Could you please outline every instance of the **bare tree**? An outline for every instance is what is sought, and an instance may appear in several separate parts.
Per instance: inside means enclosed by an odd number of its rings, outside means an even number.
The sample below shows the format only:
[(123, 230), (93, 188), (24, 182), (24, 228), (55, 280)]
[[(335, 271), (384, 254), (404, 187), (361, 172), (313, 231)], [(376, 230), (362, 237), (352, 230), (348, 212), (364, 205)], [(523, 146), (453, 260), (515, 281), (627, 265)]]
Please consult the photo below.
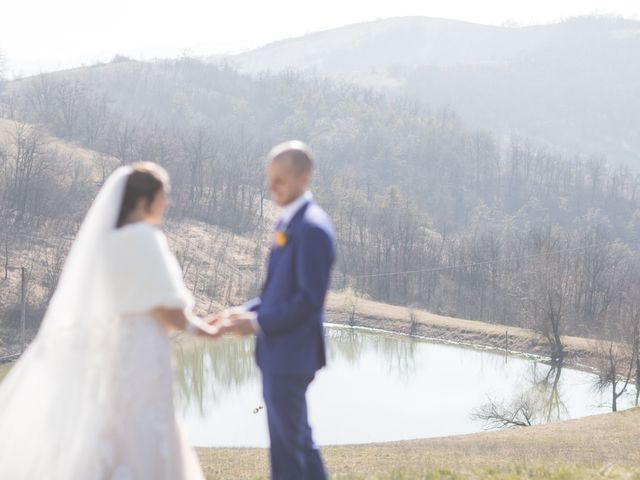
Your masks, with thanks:
[(112, 135), (114, 139), (114, 148), (113, 152), (116, 157), (120, 159), (121, 165), (124, 165), (130, 163), (136, 159), (135, 155), (135, 151), (139, 134), (139, 127), (133, 122), (126, 120), (112, 125)]
[(343, 305), (347, 313), (349, 325), (354, 325), (356, 319), (358, 308), (362, 295), (357, 291), (351, 287), (349, 287), (343, 291)]
[(34, 207), (33, 203), (39, 201), (35, 187), (40, 182), (50, 166), (49, 160), (45, 152), (47, 140), (40, 128), (14, 121), (13, 127), (10, 133), (9, 144), (0, 157), (3, 169), (4, 190), (8, 204), (21, 214), (25, 213), (29, 207)]
[(417, 335), (418, 328), (419, 324), (418, 315), (417, 311), (413, 308), (409, 308), (408, 311), (408, 316), (410, 324), (410, 335), (413, 336)]
[(486, 428), (490, 429), (528, 426), (562, 420), (567, 414), (567, 410), (561, 398), (559, 388), (562, 366), (550, 366), (544, 374), (540, 375), (538, 364), (533, 364), (531, 384), (524, 392), (517, 395), (510, 401), (498, 401), (493, 398), (489, 398), (487, 403), (483, 404), (472, 412), (472, 419), (484, 422)]
[(63, 239), (56, 242), (52, 248), (48, 249), (43, 257), (45, 272), (43, 278), (43, 284), (46, 289), (46, 293), (44, 303), (47, 304), (51, 299), (56, 288), (60, 274), (61, 274), (63, 265), (70, 246), (69, 242)]
[(538, 413), (535, 399), (527, 393), (523, 393), (511, 402), (500, 402), (493, 399), (489, 398), (487, 403), (474, 410), (471, 416), (473, 420), (482, 421), (487, 429), (500, 429), (516, 427), (526, 427), (535, 425)]
[(55, 102), (55, 82), (50, 75), (42, 74), (29, 83), (24, 96), (24, 110), (24, 120), (32, 121), (53, 127), (55, 124), (56, 107)]
[(599, 346), (597, 355), (598, 361), (598, 374), (596, 378), (595, 385), (598, 390), (603, 392), (610, 389), (611, 397), (611, 407), (614, 412), (618, 410), (618, 400), (626, 391), (632, 379), (632, 375), (635, 364), (635, 359), (633, 353), (624, 345), (608, 340), (610, 341), (602, 341)]
[(548, 344), (552, 363), (561, 363), (564, 357), (564, 346), (562, 338), (565, 332), (569, 300), (573, 283), (568, 267), (567, 258), (556, 256), (539, 257), (536, 267), (535, 284), (532, 299), (534, 310), (534, 324), (537, 330), (546, 340)]
[(80, 121), (80, 109), (84, 104), (84, 99), (85, 91), (83, 85), (77, 81), (65, 81), (57, 82), (55, 91), (56, 117), (58, 126), (57, 131), (59, 135), (65, 138), (72, 138), (76, 135), (79, 121)]

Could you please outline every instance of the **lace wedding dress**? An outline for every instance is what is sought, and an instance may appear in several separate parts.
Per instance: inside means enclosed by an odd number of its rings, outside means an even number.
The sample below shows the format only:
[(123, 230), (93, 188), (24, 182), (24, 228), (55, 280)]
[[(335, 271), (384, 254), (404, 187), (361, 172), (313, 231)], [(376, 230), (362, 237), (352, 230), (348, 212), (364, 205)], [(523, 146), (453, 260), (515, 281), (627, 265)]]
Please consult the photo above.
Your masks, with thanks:
[(160, 230), (146, 223), (131, 224), (120, 229), (114, 228), (129, 168), (123, 167), (113, 174), (102, 189), (87, 216), (72, 247), (57, 288), (36, 339), (0, 385), (0, 478), (16, 480), (38, 479), (69, 480), (200, 480), (204, 478), (194, 452), (185, 441), (175, 414), (173, 399), (171, 349), (167, 332), (148, 312), (157, 307), (190, 309), (194, 300), (184, 285), (179, 266)]

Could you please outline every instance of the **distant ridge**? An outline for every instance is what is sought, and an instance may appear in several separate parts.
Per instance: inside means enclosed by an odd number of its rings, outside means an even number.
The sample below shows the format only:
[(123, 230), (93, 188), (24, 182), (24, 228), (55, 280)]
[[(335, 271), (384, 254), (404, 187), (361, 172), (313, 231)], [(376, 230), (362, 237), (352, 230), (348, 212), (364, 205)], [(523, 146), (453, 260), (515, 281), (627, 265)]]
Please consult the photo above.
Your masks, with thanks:
[(640, 125), (640, 22), (616, 17), (577, 17), (555, 24), (519, 27), (491, 26), (453, 20), (423, 17), (397, 17), (356, 24), (275, 42), (255, 50), (227, 57), (225, 61), (247, 73), (276, 72), (292, 69), (335, 78), (418, 98), (435, 107), (452, 106), (469, 124), (497, 131), (506, 136), (513, 134), (530, 137), (566, 151), (581, 151), (631, 163), (640, 168), (640, 130), (632, 125)]

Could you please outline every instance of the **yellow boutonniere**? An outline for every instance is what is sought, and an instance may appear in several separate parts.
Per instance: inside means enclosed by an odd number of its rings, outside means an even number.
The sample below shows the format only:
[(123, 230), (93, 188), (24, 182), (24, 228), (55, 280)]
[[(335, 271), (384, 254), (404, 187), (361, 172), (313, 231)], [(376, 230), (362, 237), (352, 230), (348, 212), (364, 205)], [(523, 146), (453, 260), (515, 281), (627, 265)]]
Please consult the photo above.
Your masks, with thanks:
[(287, 243), (288, 239), (287, 234), (283, 231), (276, 231), (275, 234), (274, 242), (277, 247), (284, 247)]

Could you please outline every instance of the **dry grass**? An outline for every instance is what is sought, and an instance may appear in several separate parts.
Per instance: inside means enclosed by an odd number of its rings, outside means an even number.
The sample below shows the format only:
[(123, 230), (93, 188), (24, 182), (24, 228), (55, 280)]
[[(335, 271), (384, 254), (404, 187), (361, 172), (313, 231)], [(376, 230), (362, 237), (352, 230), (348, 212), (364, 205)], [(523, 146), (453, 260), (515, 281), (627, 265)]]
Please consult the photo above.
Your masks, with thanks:
[[(640, 451), (637, 446), (640, 435), (640, 408), (618, 413), (601, 415), (563, 422), (532, 427), (444, 438), (354, 446), (323, 447), (323, 454), (332, 477), (344, 479), (520, 479), (538, 478), (545, 479), (631, 478), (640, 478)], [(267, 478), (268, 464), (266, 451), (258, 449), (198, 449), (208, 479), (250, 479)]]
[[(70, 169), (82, 168), (87, 181), (99, 182), (104, 180), (104, 175), (108, 173), (119, 165), (120, 161), (112, 156), (98, 152), (48, 134), (43, 129), (43, 142), (47, 153), (47, 157), (54, 160), (58, 165)], [(39, 128), (32, 124), (21, 123), (5, 118), (0, 118), (0, 145), (4, 145), (7, 151), (13, 151), (12, 143), (16, 128), (20, 125), (27, 125), (30, 129)]]

